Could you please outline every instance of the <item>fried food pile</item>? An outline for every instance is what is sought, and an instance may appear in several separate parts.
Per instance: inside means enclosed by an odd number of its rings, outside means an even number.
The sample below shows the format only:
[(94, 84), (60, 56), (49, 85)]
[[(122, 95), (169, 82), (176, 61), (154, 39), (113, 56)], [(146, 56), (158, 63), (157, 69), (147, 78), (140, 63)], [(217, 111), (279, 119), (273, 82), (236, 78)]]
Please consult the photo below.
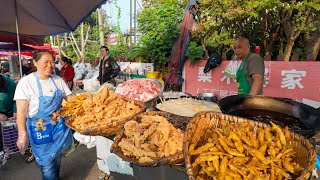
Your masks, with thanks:
[(83, 93), (85, 94), (82, 94), (75, 96), (69, 101), (67, 102), (65, 106), (64, 106), (59, 110), (59, 114), (62, 116), (68, 116), (72, 115), (75, 111), (79, 109), (84, 101), (85, 100), (91, 95), (87, 94)]
[(75, 96), (69, 101), (58, 111), (54, 112), (51, 115), (53, 123), (54, 122), (60, 121), (60, 116), (65, 117), (69, 117), (73, 115), (81, 106), (85, 99), (87, 99), (90, 95), (85, 93), (83, 94), (82, 94)]
[(189, 145), (189, 153), (196, 157), (192, 164), (193, 168), (200, 166), (201, 169), (196, 179), (204, 179), (207, 175), (213, 179), (259, 179), (263, 180), (284, 179), (292, 179), (291, 174), (297, 174), (304, 169), (294, 161), (295, 153), (291, 144), (290, 134), (287, 128), (283, 131), (280, 127), (272, 123), (272, 128), (260, 128), (251, 126), (249, 122), (239, 124), (232, 124), (224, 127), (223, 129), (217, 128), (212, 131), (212, 135), (206, 144), (196, 149), (194, 144)]
[(92, 97), (88, 97), (77, 110), (75, 110), (73, 115), (71, 119), (72, 126), (78, 129), (83, 130), (90, 129), (90, 128), (108, 124), (113, 123), (122, 118), (126, 118), (135, 114), (139, 112), (142, 108), (135, 104), (134, 101), (124, 99), (120, 97), (116, 96), (117, 95), (106, 87), (100, 91)]
[(176, 129), (172, 124), (171, 125), (165, 117), (156, 115), (141, 115), (141, 122), (134, 121), (132, 120), (127, 122), (124, 126), (124, 130), (125, 138), (122, 138), (118, 145), (121, 149), (125, 156), (130, 157), (134, 156), (141, 163), (147, 163), (163, 157), (167, 157), (182, 151), (183, 145), (183, 133), (180, 129)]

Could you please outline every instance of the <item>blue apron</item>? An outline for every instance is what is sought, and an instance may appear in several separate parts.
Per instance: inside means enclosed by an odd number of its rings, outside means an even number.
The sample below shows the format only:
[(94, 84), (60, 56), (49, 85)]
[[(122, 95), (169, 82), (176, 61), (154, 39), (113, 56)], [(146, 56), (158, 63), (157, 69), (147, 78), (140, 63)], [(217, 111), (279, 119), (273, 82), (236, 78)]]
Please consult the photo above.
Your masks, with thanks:
[(56, 89), (53, 96), (43, 96), (41, 85), (39, 79), (38, 74), (36, 74), (36, 78), (37, 86), (39, 93), (39, 103), (38, 112), (35, 116), (31, 118), (27, 118), (27, 129), (31, 147), (36, 160), (39, 165), (45, 165), (51, 162), (60, 155), (71, 146), (73, 140), (72, 137), (72, 132), (65, 124), (65, 120), (61, 117), (59, 122), (51, 122), (51, 114), (61, 108), (61, 104), (63, 99), (63, 95), (62, 91), (58, 88), (52, 78), (50, 77)]

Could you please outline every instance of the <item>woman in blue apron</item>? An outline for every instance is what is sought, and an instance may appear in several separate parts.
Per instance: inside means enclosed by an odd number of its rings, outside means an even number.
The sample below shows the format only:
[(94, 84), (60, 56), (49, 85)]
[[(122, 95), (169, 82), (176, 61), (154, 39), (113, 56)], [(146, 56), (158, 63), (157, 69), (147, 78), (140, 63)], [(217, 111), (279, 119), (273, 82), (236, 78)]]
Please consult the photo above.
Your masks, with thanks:
[(61, 119), (57, 122), (51, 120), (51, 114), (61, 108), (61, 104), (63, 99), (69, 100), (71, 97), (71, 93), (63, 79), (55, 75), (51, 75), (54, 69), (54, 56), (49, 51), (41, 50), (34, 53), (33, 57), (35, 66), (37, 67), (37, 72), (31, 74), (21, 79), (17, 86), (14, 99), (16, 100), (17, 106), (17, 118), (18, 132), (19, 136), (17, 141), (17, 145), (20, 151), (24, 151), (28, 146), (29, 141), (36, 160), (40, 168), (44, 180), (54, 180), (59, 179), (59, 175), (62, 153), (68, 149), (72, 143), (72, 133), (70, 129), (65, 126), (64, 119)]

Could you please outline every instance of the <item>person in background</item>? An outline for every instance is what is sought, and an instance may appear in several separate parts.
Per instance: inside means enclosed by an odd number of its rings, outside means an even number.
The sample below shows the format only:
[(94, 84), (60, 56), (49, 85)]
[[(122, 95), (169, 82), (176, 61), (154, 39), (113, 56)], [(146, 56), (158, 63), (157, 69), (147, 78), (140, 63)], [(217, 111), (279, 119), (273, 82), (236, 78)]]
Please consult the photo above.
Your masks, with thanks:
[(55, 67), (57, 67), (60, 71), (62, 67), (62, 65), (60, 63), (60, 58), (56, 60), (55, 63)]
[(75, 73), (75, 76), (74, 81), (80, 80), (84, 79), (85, 75), (85, 72), (86, 68), (84, 64), (84, 62), (80, 57), (79, 60), (73, 65)]
[(60, 71), (58, 67), (54, 67), (54, 74), (58, 76), (60, 76)]
[(235, 54), (238, 59), (242, 60), (242, 62), (236, 74), (237, 80), (238, 90), (238, 94), (249, 95), (262, 95), (263, 93), (263, 87), (264, 77), (265, 67), (264, 62), (260, 55), (256, 54), (250, 52), (250, 43), (248, 39), (243, 37), (239, 37), (235, 42), (234, 50)]
[(99, 57), (95, 57), (93, 61), (92, 59), (93, 62), (92, 63), (93, 67), (97, 70), (99, 70), (100, 60), (100, 58)]
[(23, 75), (27, 75), (35, 71), (35, 68), (33, 64), (31, 59), (28, 59), (27, 61), (27, 65), (26, 66), (22, 66), (22, 69)]
[(115, 81), (114, 79), (118, 74), (120, 71), (120, 67), (117, 63), (113, 58), (109, 56), (109, 51), (108, 47), (104, 46), (101, 46), (100, 48), (100, 52), (102, 56), (99, 67), (99, 74), (98, 78), (97, 78), (100, 83), (100, 85), (105, 84), (103, 83), (108, 82), (114, 85), (115, 85)]
[(88, 79), (92, 78), (93, 75), (95, 71), (95, 68), (91, 65), (90, 61), (86, 60), (85, 59), (85, 63), (84, 63), (86, 68), (85, 71), (86, 76), (85, 77), (84, 79)]
[(60, 69), (62, 68), (61, 64), (60, 64), (58, 59), (56, 59), (55, 62), (54, 74), (60, 76)]
[(62, 78), (53, 74), (55, 64), (54, 63), (54, 56), (50, 51), (44, 50), (40, 50), (33, 53), (33, 60), (34, 64), (37, 68), (37, 71), (22, 78), (17, 85), (14, 97), (17, 107), (17, 119), (18, 135), (17, 146), (21, 152), (26, 150), (30, 141), (31, 148), (36, 161), (40, 168), (42, 175), (42, 179), (47, 180), (55, 180), (59, 179), (60, 168), (62, 153), (71, 147), (72, 143), (72, 132), (65, 124), (65, 120), (61, 118), (55, 122), (51, 117), (52, 113), (60, 109), (63, 98), (68, 101), (72, 98), (70, 89)]
[(75, 76), (74, 68), (70, 65), (72, 64), (71, 60), (66, 57), (61, 57), (60, 62), (60, 63), (62, 66), (62, 67), (60, 71), (60, 76), (64, 79), (68, 86), (71, 91), (73, 87), (73, 80)]
[[(14, 91), (15, 93), (16, 86), (15, 82), (8, 77), (8, 76), (1, 74), (0, 75), (0, 121), (4, 121), (8, 120), (9, 117), (14, 117), (15, 120), (16, 116), (16, 104), (14, 100), (13, 101), (14, 95)], [(3, 150), (3, 145), (2, 132), (0, 131), (0, 154), (2, 154)], [(0, 128), (1, 130), (1, 122), (0, 124)]]
[(74, 68), (78, 68), (82, 70), (83, 72), (85, 69), (85, 67), (84, 62), (82, 58), (79, 58), (77, 62), (73, 65)]
[(1, 68), (1, 73), (9, 77), (10, 75), (9, 63), (6, 61), (2, 62), (1, 61), (2, 70)]

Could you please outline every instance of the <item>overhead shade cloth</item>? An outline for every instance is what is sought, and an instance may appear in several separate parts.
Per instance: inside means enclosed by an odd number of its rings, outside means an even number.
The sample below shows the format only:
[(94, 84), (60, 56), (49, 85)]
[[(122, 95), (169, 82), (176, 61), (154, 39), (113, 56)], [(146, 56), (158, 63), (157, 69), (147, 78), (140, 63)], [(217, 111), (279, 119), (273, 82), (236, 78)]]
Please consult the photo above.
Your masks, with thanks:
[(107, 0), (1, 0), (0, 9), (0, 31), (15, 33), (17, 32), (16, 25), (16, 18), (17, 16), (19, 30), (19, 34), (32, 35), (38, 35), (42, 36), (49, 35), (54, 35), (67, 32), (73, 31), (86, 17), (88, 15), (103, 3)]
[[(39, 46), (42, 46), (44, 41), (42, 36), (34, 36), (20, 35), (20, 43), (23, 44), (27, 44)], [(16, 33), (12, 33), (0, 32), (0, 42), (8, 42), (17, 43), (17, 37)]]
[[(0, 52), (7, 52), (18, 51), (18, 45), (16, 43), (10, 42), (0, 42)], [(24, 45), (20, 45), (21, 51), (34, 51), (35, 49), (35, 48)]]

